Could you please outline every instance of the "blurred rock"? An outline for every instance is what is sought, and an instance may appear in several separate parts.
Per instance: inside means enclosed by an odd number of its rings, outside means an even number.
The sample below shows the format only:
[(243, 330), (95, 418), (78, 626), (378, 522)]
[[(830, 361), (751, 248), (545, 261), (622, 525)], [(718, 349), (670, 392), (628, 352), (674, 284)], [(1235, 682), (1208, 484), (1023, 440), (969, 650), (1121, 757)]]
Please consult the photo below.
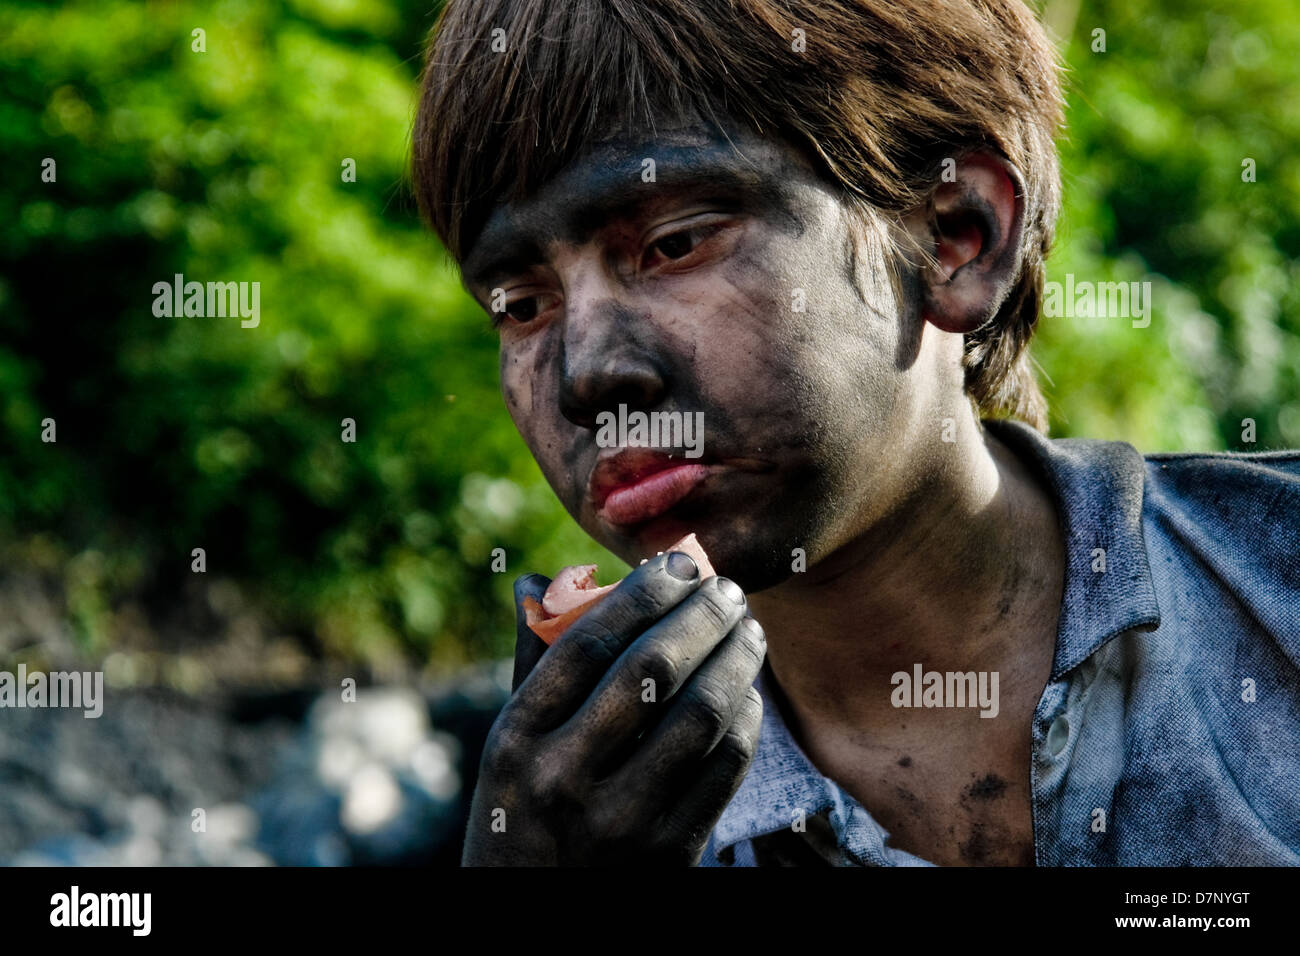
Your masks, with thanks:
[(460, 775), (455, 764), (462, 747), (454, 737), (431, 729), (428, 702), (416, 691), (390, 688), (360, 688), (355, 702), (345, 702), (337, 696), (323, 696), (314, 703), (294, 752), (285, 755), (283, 773), (254, 801), (263, 819), (259, 845), (276, 862), (288, 865), (371, 865), (428, 863), (461, 825)]
[(42, 709), (0, 710), (0, 864), (49, 866), (256, 865), (456, 865), (484, 738), (509, 692), (510, 661), (471, 669), (424, 692), (403, 688), (361, 686), (355, 702), (343, 702), (336, 688), (323, 692), (300, 689), (234, 699), (193, 699), (168, 691), (117, 688), (112, 692), (101, 718), (89, 721), (76, 712)]

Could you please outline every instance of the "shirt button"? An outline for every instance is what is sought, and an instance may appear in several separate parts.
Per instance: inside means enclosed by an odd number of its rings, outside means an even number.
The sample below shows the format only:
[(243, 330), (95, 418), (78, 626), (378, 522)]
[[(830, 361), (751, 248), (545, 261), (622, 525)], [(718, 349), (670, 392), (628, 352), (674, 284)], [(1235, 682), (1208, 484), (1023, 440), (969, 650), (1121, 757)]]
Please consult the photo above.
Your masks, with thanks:
[(1065, 747), (1068, 741), (1070, 728), (1069, 723), (1065, 715), (1061, 713), (1053, 722), (1049, 730), (1046, 743), (1052, 757), (1057, 757)]

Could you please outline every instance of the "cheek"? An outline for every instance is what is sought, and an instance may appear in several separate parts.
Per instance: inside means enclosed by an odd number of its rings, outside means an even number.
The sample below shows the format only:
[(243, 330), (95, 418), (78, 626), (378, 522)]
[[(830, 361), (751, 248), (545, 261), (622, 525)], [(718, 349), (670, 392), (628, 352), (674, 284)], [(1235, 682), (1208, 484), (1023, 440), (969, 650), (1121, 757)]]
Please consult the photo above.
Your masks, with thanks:
[[(698, 379), (710, 404), (733, 413), (738, 427), (819, 434), (838, 422), (853, 429), (875, 426), (887, 398), (885, 390), (893, 363), (893, 328), (884, 317), (893, 302), (864, 303), (855, 286), (846, 246), (835, 229), (819, 223), (807, 225), (802, 236), (771, 234), (743, 244), (727, 262), (694, 282), (683, 311), (692, 317), (680, 325), (689, 341)], [(799, 443), (792, 436), (785, 443)]]
[(795, 311), (802, 296), (794, 291), (806, 283), (789, 256), (793, 243), (771, 234), (759, 234), (740, 244), (728, 260), (694, 280), (690, 304), (689, 334), (700, 380), (716, 398), (726, 404), (782, 397), (770, 394), (772, 387), (793, 382), (801, 370), (799, 356), (804, 349), (807, 313)]
[(828, 430), (842, 430), (845, 443), (868, 446), (872, 437), (888, 437), (895, 429), (894, 419), (900, 394), (908, 386), (898, 360), (900, 323), (896, 302), (882, 258), (855, 246), (842, 216), (828, 216), (797, 242), (788, 243), (787, 253), (793, 278), (804, 291), (804, 311), (789, 314), (788, 349)]
[(567, 508), (575, 514), (580, 502), (581, 488), (570, 480), (576, 472), (581, 447), (574, 445), (573, 426), (560, 414), (557, 402), (559, 387), (558, 336), (538, 333), (507, 343), (503, 342), (500, 358), (500, 375), (503, 398), (513, 422), (542, 472)]
[(521, 350), (517, 348), (507, 348), (502, 346), (499, 362), (502, 393), (508, 411), (520, 432), (523, 433), (533, 409), (533, 398), (532, 385)]
[(534, 336), (519, 342), (502, 346), (500, 361), (500, 376), (503, 399), (516, 428), (539, 460), (545, 455), (548, 442), (553, 448), (553, 437), (544, 433), (552, 424), (540, 413), (545, 403), (540, 400), (545, 393), (547, 377), (554, 373), (545, 366), (543, 340), (546, 336)]

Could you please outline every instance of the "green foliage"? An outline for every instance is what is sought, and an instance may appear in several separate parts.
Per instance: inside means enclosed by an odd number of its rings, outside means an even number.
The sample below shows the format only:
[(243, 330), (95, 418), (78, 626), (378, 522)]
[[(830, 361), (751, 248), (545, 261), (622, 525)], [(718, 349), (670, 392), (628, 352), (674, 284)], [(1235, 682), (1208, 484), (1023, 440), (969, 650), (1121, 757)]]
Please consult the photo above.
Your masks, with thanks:
[[(1294, 106), (1300, 71), (1300, 26), (1289, 3), (1090, 2), (1048, 4), (1043, 19), (1072, 40), (1064, 54), (1069, 68), (1067, 136), (1062, 143), (1066, 203), (1056, 251), (1049, 263), (1049, 279), (1152, 280), (1153, 314), (1149, 328), (1135, 328), (1122, 318), (1095, 321), (1043, 318), (1034, 353), (1048, 375), (1044, 382), (1053, 414), (1053, 434), (1124, 439), (1143, 450), (1250, 450), (1300, 446), (1300, 165), (1300, 113)], [(1257, 423), (1257, 443), (1242, 443), (1243, 418)], [(1243, 182), (1243, 160), (1255, 160), (1256, 182)], [(1096, 29), (1105, 30), (1105, 52), (1093, 52)]]
[[(0, 377), (6, 464), (0, 471), (0, 520), (6, 537), (47, 533), (73, 551), (102, 555), (97, 567), (134, 572), (91, 576), (85, 600), (68, 584), (85, 636), (94, 645), (107, 593), (138, 587), (163, 600), (183, 586), (194, 547), (206, 548), (209, 574), (239, 579), (288, 626), (310, 635), (330, 653), (380, 660), (402, 651), (448, 663), (513, 647), (510, 582), (526, 568), (557, 566), (562, 552), (615, 563), (567, 521), (514, 430), (497, 393), (496, 341), (434, 240), (420, 228), (403, 187), (417, 63), (399, 58), (389, 35), (415, 23), (391, 3), (358, 3), (298, 3), (288, 10), (260, 3), (103, 3), (6, 8), (0, 21), (0, 81), (8, 92), (0, 122), (0, 142), (11, 177), (0, 204), (4, 269)], [(154, 317), (152, 286), (178, 273), (193, 281), (260, 281), (260, 325), (243, 329), (238, 318)], [(507, 574), (485, 574), (494, 546), (507, 550)], [(40, 443), (40, 421), (56, 419), (58, 443)], [(44, 157), (57, 160), (57, 182), (38, 179)], [(341, 442), (342, 419), (356, 421), (356, 444)], [(206, 30), (206, 53), (191, 50), (194, 28)], [(343, 160), (356, 160), (356, 182), (343, 182)]]
[[(511, 582), (518, 572), (600, 560), (605, 581), (625, 570), (567, 519), (512, 426), (497, 391), (496, 341), (437, 244), (419, 225), (404, 184), (420, 48), (435, 11), (411, 0), (325, 0), (144, 3), (100, 0), (56, 6), (10, 3), (0, 10), (0, 148), (5, 158), (0, 240), (0, 536), (19, 557), (60, 570), (73, 619), (92, 652), (113, 642), (112, 606), (128, 593), (165, 603), (190, 582), (190, 549), (206, 548), (209, 575), (237, 580), (281, 625), (328, 654), (350, 660), (455, 663), (512, 649)], [(1240, 447), (1241, 418), (1257, 419), (1260, 445), (1300, 445), (1300, 316), (1295, 263), (1300, 236), (1300, 115), (1293, 107), (1300, 32), (1286, 4), (1220, 5), (1189, 15), (1171, 0), (1143, 6), (1106, 2), (1048, 5), (1047, 18), (1070, 32), (1070, 134), (1063, 144), (1068, 202), (1049, 279), (1068, 273), (1093, 281), (1154, 277), (1155, 317), (1146, 330), (1117, 321), (1044, 320), (1036, 353), (1046, 373), (1055, 433), (1124, 438), (1145, 449)], [(237, 318), (155, 317), (152, 287), (180, 273), (190, 280), (260, 282), (261, 325), (245, 330)], [(493, 547), (507, 550), (508, 572), (487, 574)], [(1094, 25), (1107, 29), (1107, 53), (1089, 50)], [(1258, 183), (1242, 183), (1242, 158), (1257, 160)], [(40, 442), (41, 421), (56, 419), (58, 443)], [(342, 419), (356, 420), (356, 444), (340, 441)], [(57, 182), (40, 182), (44, 158), (57, 161)], [(191, 50), (193, 29), (206, 30), (206, 53)], [(356, 160), (356, 182), (341, 177), (344, 159)]]

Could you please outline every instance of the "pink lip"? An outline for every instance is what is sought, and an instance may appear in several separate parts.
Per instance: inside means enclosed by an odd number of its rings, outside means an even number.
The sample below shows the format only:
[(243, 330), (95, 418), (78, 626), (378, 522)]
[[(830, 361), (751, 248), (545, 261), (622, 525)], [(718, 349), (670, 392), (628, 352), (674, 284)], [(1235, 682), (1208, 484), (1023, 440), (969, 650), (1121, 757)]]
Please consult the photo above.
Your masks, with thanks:
[(683, 464), (655, 472), (634, 482), (617, 488), (609, 493), (598, 513), (604, 520), (617, 525), (629, 525), (641, 523), (661, 515), (683, 499), (711, 474), (713, 469), (702, 464)]

